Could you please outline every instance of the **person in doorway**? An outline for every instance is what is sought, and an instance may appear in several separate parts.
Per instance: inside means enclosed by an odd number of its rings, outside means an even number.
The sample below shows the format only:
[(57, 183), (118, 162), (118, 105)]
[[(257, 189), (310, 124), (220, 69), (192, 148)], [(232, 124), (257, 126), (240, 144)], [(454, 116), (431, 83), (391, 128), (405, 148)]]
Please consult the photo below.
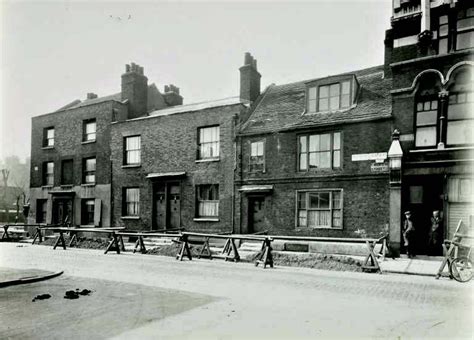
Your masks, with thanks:
[(428, 255), (436, 255), (440, 254), (440, 252), (442, 245), (442, 228), (441, 224), (442, 220), (440, 216), (440, 212), (437, 210), (433, 212), (431, 219), (431, 227), (429, 231), (428, 250)]
[(404, 245), (406, 248), (407, 254), (409, 258), (411, 258), (415, 257), (415, 229), (413, 223), (411, 219), (411, 212), (406, 210), (405, 215), (404, 227), (403, 231)]

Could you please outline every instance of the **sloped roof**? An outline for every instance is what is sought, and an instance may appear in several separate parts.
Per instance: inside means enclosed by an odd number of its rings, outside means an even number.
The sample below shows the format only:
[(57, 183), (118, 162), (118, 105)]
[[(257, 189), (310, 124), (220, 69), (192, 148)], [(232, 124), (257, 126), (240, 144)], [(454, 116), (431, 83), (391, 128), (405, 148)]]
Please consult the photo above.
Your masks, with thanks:
[[(317, 79), (313, 79), (282, 85), (271, 85), (262, 95), (260, 102), (243, 125), (240, 134), (252, 134), (265, 133), (309, 127), (349, 123), (367, 120), (387, 118), (391, 117), (391, 98), (390, 93), (391, 79), (383, 79), (383, 65), (370, 68)], [(305, 113), (305, 97), (306, 83), (333, 77), (336, 78), (345, 75), (356, 75), (360, 88), (356, 101), (356, 105), (344, 110), (325, 113)]]
[[(121, 92), (114, 94), (96, 98), (92, 99), (87, 99), (83, 101), (77, 99), (69, 104), (66, 105), (54, 112), (56, 112), (78, 108), (82, 107), (102, 103), (108, 101), (113, 101), (122, 102)], [(152, 110), (162, 106), (166, 105), (161, 97), (161, 94), (154, 83), (148, 85), (148, 109)]]

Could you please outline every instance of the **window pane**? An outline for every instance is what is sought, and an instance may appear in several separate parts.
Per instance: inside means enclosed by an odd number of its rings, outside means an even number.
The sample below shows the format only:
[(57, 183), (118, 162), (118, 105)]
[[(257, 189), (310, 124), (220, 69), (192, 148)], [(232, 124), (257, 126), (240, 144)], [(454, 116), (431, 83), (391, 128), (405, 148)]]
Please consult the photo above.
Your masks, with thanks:
[(320, 135), (320, 145), (319, 150), (323, 151), (330, 150), (330, 142), (331, 134), (322, 134), (324, 135)]
[(309, 89), (309, 99), (316, 99), (316, 93), (317, 91), (316, 87), (312, 87), (310, 88)]
[(416, 133), (416, 140), (415, 142), (416, 146), (432, 146), (436, 145), (436, 127), (424, 127), (422, 128), (417, 128)]
[(430, 125), (436, 124), (437, 118), (437, 111), (427, 111), (423, 112), (418, 112), (417, 115), (417, 119), (416, 124), (417, 126)]
[(305, 209), (306, 207), (306, 193), (298, 193), (298, 208), (301, 209)]
[(308, 104), (308, 112), (316, 112), (316, 100), (310, 100)]
[(456, 49), (463, 49), (467, 48), (474, 47), (474, 31), (468, 31), (470, 32), (458, 33), (457, 36)]
[(306, 152), (307, 150), (306, 145), (307, 141), (306, 143), (307, 137), (305, 136), (300, 136), (299, 138), (299, 142), (300, 152)]
[(330, 168), (331, 166), (330, 158), (331, 152), (329, 151), (325, 152), (323, 152), (319, 153), (319, 157), (320, 165), (321, 168)]
[(323, 193), (319, 193), (319, 204), (320, 204), (319, 208), (329, 209), (330, 203), (330, 193), (328, 192), (321, 192)]
[(332, 227), (337, 228), (343, 227), (342, 226), (342, 217), (341, 210), (333, 210), (333, 216), (332, 223)]
[(424, 105), (423, 110), (425, 111), (429, 111), (431, 107), (431, 103), (430, 101), (426, 101), (425, 103), (424, 101)]
[(300, 164), (300, 170), (307, 170), (307, 155), (306, 153), (302, 153), (301, 155), (300, 153), (300, 161), (299, 166)]
[(313, 135), (309, 136), (309, 151), (318, 151), (320, 148), (320, 135)]
[(444, 54), (448, 52), (448, 39), (446, 38), (442, 38), (444, 39), (439, 39), (438, 45), (439, 43), (438, 49), (438, 53), (440, 54)]
[(446, 15), (442, 15), (444, 16), (440, 16), (439, 18), (439, 22), (440, 26), (442, 24), (447, 24), (448, 22), (448, 16)]
[(342, 95), (341, 98), (341, 108), (345, 108), (350, 106), (350, 95), (348, 94), (344, 95)]
[(47, 138), (54, 138), (54, 129), (48, 129), (47, 132)]
[(329, 102), (328, 98), (322, 98), (324, 99), (319, 99), (319, 111), (328, 111), (329, 109)]
[(342, 83), (342, 94), (350, 94), (350, 82), (348, 81)]
[(317, 168), (319, 165), (319, 160), (318, 153), (314, 152), (309, 154), (309, 168)]
[(336, 167), (340, 167), (340, 151), (334, 151), (333, 154), (333, 167), (338, 168)]
[(308, 194), (309, 200), (309, 208), (319, 208), (319, 193), (310, 193)]
[(338, 132), (336, 133), (334, 133), (333, 138), (333, 149), (335, 150), (339, 150), (340, 148), (340, 133)]
[(471, 144), (474, 143), (473, 135), (474, 127), (474, 120), (461, 120), (457, 121), (449, 121), (447, 128), (447, 144), (450, 145)]
[(339, 96), (335, 97), (330, 97), (330, 110), (335, 110), (339, 109)]
[(319, 98), (325, 98), (329, 97), (329, 87), (327, 86), (320, 86), (319, 89)]
[(423, 104), (424, 103), (421, 102), (417, 103), (417, 111), (423, 111)]
[(431, 103), (431, 109), (433, 110), (437, 110), (438, 104), (439, 103), (435, 100), (434, 99)]
[(298, 226), (301, 227), (306, 227), (307, 223), (307, 211), (305, 210), (299, 210), (298, 213)]
[(330, 85), (329, 90), (330, 96), (339, 96), (340, 90), (340, 84), (338, 83), (336, 84), (334, 84)]
[(333, 193), (332, 191), (332, 198), (333, 202), (332, 206), (334, 209), (338, 209), (341, 208), (341, 192), (334, 191)]
[(474, 26), (474, 17), (469, 17), (467, 18), (458, 20), (457, 23), (457, 27), (458, 29), (467, 28), (473, 26)]
[(440, 25), (439, 32), (439, 36), (443, 36), (443, 37), (448, 35), (448, 25), (442, 25), (441, 27)]
[(455, 120), (459, 119), (472, 118), (473, 116), (472, 108), (472, 104), (468, 103), (464, 103), (466, 104), (459, 104), (449, 105), (448, 108), (448, 120)]
[(251, 143), (251, 156), (257, 156), (257, 143)]

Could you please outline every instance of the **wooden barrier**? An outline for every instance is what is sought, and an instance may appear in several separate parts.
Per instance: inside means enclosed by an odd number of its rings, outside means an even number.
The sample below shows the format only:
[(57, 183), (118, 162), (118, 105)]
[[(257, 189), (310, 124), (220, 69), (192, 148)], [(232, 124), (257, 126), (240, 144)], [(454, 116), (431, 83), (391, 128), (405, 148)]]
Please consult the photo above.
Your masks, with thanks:
[[(180, 240), (182, 244), (178, 253), (175, 259), (182, 261), (185, 256), (190, 260), (192, 260), (192, 256), (189, 244), (190, 242), (189, 237), (200, 237), (204, 239), (203, 246), (199, 255), (198, 258), (205, 256), (211, 259), (214, 258), (222, 258), (226, 261), (231, 260), (235, 262), (240, 261), (240, 256), (236, 245), (235, 240), (249, 240), (262, 242), (261, 254), (256, 260), (255, 265), (262, 263), (264, 268), (268, 265), (273, 268), (273, 258), (271, 254), (271, 238), (266, 236), (229, 234), (230, 235), (183, 232), (181, 235)], [(210, 239), (225, 239), (226, 242), (222, 251), (221, 254), (212, 254), (210, 249), (209, 242)]]
[[(4, 241), (8, 241), (12, 239), (11, 235), (9, 234), (24, 234), (25, 232), (24, 227), (37, 227), (41, 225), (39, 224), (7, 224), (3, 226), (4, 231), (1, 240)], [(14, 228), (19, 227), (23, 227), (23, 229), (24, 230), (9, 229), (13, 227)]]
[(181, 228), (175, 230), (165, 229), (153, 231), (139, 232), (123, 231), (125, 232), (117, 232), (117, 236), (119, 237), (122, 246), (122, 250), (125, 250), (123, 243), (123, 236), (138, 237), (133, 251), (134, 254), (136, 252), (138, 247), (139, 247), (142, 254), (146, 253), (146, 248), (144, 242), (144, 238), (149, 237), (165, 237), (180, 236), (181, 234), (175, 232), (181, 230), (185, 230)]
[(386, 245), (386, 240), (389, 235), (385, 235), (378, 239), (372, 238), (349, 238), (327, 237), (294, 236), (282, 236), (273, 235), (268, 236), (274, 240), (300, 241), (317, 242), (329, 242), (352, 243), (362, 243), (366, 244), (367, 250), (367, 254), (362, 265), (362, 268), (367, 271), (373, 271), (382, 273), (381, 269), (374, 251), (376, 244), (382, 242), (383, 252), (383, 257), (385, 257)]

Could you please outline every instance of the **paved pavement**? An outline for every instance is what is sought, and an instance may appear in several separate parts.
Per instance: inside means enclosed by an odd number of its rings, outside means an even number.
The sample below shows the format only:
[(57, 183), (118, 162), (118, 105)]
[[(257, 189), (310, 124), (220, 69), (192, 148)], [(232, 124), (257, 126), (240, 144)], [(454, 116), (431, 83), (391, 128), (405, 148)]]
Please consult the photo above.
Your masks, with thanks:
[(210, 296), (216, 299), (205, 305), (160, 319), (151, 318), (149, 323), (132, 328), (116, 336), (125, 339), (135, 338), (240, 339), (277, 339), (353, 337), (364, 338), (430, 338), (435, 337), (472, 339), (473, 331), (473, 283), (463, 284), (446, 279), (408, 275), (335, 272), (314, 269), (278, 267), (264, 270), (247, 263), (228, 263), (217, 260), (198, 260), (178, 262), (172, 258), (137, 254), (112, 254), (104, 255), (102, 251), (79, 249), (53, 250), (49, 247), (31, 246), (18, 247), (13, 243), (1, 243), (0, 248), (0, 266), (20, 269), (33, 268), (53, 271), (64, 270), (67, 277), (102, 279)]

